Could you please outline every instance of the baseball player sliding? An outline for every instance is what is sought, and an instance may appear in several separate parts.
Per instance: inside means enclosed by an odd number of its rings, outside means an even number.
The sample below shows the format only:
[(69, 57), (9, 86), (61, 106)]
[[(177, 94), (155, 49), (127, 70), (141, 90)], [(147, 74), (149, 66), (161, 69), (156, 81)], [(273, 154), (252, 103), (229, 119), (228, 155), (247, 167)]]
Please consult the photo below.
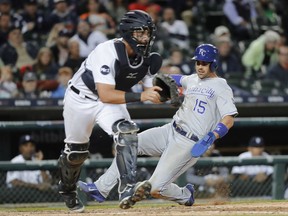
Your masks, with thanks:
[[(152, 197), (170, 200), (186, 206), (192, 206), (194, 202), (194, 190), (193, 185), (189, 184), (182, 188), (175, 184), (173, 182), (190, 167), (194, 165), (202, 154), (207, 150), (216, 139), (223, 137), (234, 124), (234, 118), (238, 113), (234, 103), (232, 90), (224, 79), (217, 77), (216, 71), (217, 67), (218, 51), (216, 47), (210, 44), (202, 44), (196, 48), (194, 57), (192, 58), (195, 62), (196, 73), (188, 76), (176, 75), (171, 75), (177, 85), (183, 87), (185, 97), (181, 106), (173, 117), (172, 122), (160, 127), (152, 128), (138, 134), (138, 155), (161, 156), (158, 164), (151, 178), (148, 181), (152, 184), (151, 193)], [(79, 181), (79, 187), (88, 194), (92, 196), (96, 201), (101, 202), (105, 200), (111, 190), (117, 182), (118, 175), (117, 170), (117, 160), (114, 159), (112, 164), (105, 174), (102, 175), (95, 183), (89, 184)], [(136, 202), (142, 199), (137, 199)]]
[(162, 64), (162, 59), (158, 53), (149, 53), (153, 43), (156, 30), (151, 18), (146, 12), (135, 10), (126, 13), (121, 20), (119, 28), (122, 38), (118, 38), (101, 43), (93, 50), (82, 64), (80, 68), (69, 82), (69, 87), (65, 93), (63, 114), (65, 130), (65, 147), (59, 159), (60, 174), (59, 191), (63, 198), (67, 207), (72, 211), (77, 212), (84, 212), (84, 207), (76, 192), (77, 183), (82, 165), (89, 155), (89, 139), (96, 122), (101, 128), (114, 137), (117, 153), (115, 159), (115, 165), (112, 172), (116, 172), (115, 176), (119, 181), (120, 207), (125, 209), (130, 207), (132, 203), (142, 199), (150, 192), (151, 184), (147, 181), (135, 185), (137, 150), (138, 141), (137, 132), (140, 128), (131, 120), (125, 104), (131, 102), (149, 101), (156, 103), (160, 103), (160, 96), (158, 92), (162, 89), (157, 86), (146, 86), (145, 90), (141, 93), (137, 93), (129, 92), (130, 88), (142, 80), (157, 73)]

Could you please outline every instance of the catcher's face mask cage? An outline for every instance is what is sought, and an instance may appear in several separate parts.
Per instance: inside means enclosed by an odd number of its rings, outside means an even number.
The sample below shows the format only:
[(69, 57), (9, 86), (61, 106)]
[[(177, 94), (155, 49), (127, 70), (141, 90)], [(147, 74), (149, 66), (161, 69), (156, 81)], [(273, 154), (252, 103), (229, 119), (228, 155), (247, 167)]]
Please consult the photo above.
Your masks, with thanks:
[(193, 60), (207, 62), (211, 63), (210, 66), (211, 71), (216, 71), (218, 66), (218, 57), (219, 59), (218, 49), (214, 46), (211, 44), (200, 44), (195, 50), (194, 57), (191, 59)]
[[(156, 28), (154, 24), (150, 15), (143, 11), (139, 10), (134, 10), (126, 13), (120, 22), (119, 29), (121, 37), (122, 37), (127, 41), (134, 51), (137, 54), (141, 56), (148, 57), (151, 51), (152, 46), (154, 42), (155, 36)], [(148, 40), (146, 44), (141, 43), (140, 38), (136, 36), (140, 34), (144, 34), (148, 35)]]

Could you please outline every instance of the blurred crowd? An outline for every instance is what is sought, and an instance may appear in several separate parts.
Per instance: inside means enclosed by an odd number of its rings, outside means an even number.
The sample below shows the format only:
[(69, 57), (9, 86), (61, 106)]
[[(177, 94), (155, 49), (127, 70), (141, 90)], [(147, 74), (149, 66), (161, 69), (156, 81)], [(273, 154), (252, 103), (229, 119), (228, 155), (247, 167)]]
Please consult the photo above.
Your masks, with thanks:
[(283, 0), (209, 0), (205, 1), (195, 0), (136, 0), (132, 1), (118, 0), (18, 0), (0, 0), (0, 98), (63, 98), (69, 80), (78, 69), (82, 62), (95, 47), (100, 43), (119, 36), (117, 27), (120, 19), (127, 10), (141, 9), (149, 13), (152, 17), (157, 27), (156, 37), (153, 49), (161, 54), (164, 60), (160, 72), (170, 74), (181, 74), (188, 75), (193, 73), (194, 68), (190, 59), (196, 46), (204, 42), (212, 43), (219, 49), (220, 57), (218, 64), (218, 75), (227, 79), (228, 84), (232, 87), (235, 95), (288, 95), (288, 47), (287, 43), (288, 29), (288, 2)]

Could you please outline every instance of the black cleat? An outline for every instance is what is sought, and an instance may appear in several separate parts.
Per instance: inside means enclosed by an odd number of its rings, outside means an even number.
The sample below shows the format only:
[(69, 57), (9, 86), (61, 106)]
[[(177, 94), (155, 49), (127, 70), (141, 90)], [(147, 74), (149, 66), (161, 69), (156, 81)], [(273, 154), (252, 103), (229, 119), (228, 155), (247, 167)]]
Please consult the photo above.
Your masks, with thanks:
[(65, 203), (69, 210), (73, 211), (74, 212), (84, 212), (85, 208), (84, 206), (78, 197), (77, 192), (75, 191), (73, 191), (68, 193), (64, 192), (59, 192), (63, 198)]

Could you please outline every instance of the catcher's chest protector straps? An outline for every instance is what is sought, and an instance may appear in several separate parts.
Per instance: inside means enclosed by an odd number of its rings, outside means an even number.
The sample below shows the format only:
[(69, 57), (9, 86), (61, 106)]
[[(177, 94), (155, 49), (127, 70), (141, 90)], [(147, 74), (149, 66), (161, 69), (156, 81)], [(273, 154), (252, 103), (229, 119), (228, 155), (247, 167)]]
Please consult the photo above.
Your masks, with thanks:
[(129, 62), (129, 60), (126, 52), (124, 43), (120, 41), (115, 41), (114, 45), (117, 53), (118, 57), (119, 60), (115, 61), (115, 69), (116, 75), (115, 73), (116, 89), (118, 90), (127, 91), (141, 80), (142, 80), (147, 73), (149, 69), (149, 65), (150, 59), (141, 57), (141, 61), (138, 65), (134, 66), (132, 66)]
[(154, 52), (152, 53), (151, 54), (149, 58), (150, 60), (150, 73), (153, 75), (157, 73), (160, 69), (162, 65), (162, 63), (163, 61), (161, 56), (159, 56), (161, 55), (155, 52)]

